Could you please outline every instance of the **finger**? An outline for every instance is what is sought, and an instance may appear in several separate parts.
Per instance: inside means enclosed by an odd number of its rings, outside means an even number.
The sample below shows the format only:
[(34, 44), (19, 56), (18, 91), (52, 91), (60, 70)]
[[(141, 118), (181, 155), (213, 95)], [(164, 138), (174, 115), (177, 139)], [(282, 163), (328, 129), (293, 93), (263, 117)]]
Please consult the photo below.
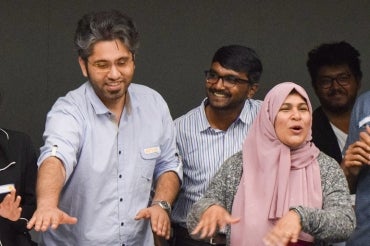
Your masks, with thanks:
[(201, 234), (200, 237), (203, 238), (209, 237), (210, 231), (211, 230), (210, 227), (210, 222), (207, 222), (205, 226), (204, 226)]
[(27, 224), (27, 229), (31, 230), (35, 224), (36, 218), (37, 217), (33, 216), (32, 217)]
[(59, 224), (60, 223), (58, 218), (56, 217), (52, 217), (50, 220), (50, 227), (55, 230), (56, 229), (58, 228)]
[(240, 218), (232, 217), (230, 216), (227, 220), (227, 224), (235, 224), (239, 222), (240, 222)]
[(150, 218), (150, 215), (146, 209), (143, 209), (139, 211), (135, 217), (135, 220), (146, 219)]
[(75, 217), (67, 216), (67, 217), (63, 219), (62, 223), (65, 224), (76, 224), (78, 221), (79, 220)]
[(16, 207), (19, 207), (21, 201), (21, 197), (19, 196), (17, 196), (15, 201), (14, 204)]
[(169, 241), (171, 234), (171, 225), (170, 222), (167, 228), (167, 232), (165, 237), (167, 241), (168, 239)]
[(48, 230), (51, 225), (52, 221), (52, 217), (43, 217), (42, 220), (40, 227), (40, 230), (44, 232), (44, 231)]
[(200, 233), (203, 227), (202, 221), (201, 223), (200, 221), (198, 224), (191, 233), (191, 235), (196, 235)]

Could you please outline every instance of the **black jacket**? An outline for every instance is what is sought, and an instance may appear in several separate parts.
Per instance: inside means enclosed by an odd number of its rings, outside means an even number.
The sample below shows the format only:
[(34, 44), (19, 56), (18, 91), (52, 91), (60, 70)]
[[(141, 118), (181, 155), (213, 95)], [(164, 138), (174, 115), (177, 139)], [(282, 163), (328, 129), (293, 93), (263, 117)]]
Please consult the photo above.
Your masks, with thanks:
[(323, 152), (328, 155), (335, 159), (339, 163), (341, 163), (342, 157), (341, 151), (335, 134), (330, 124), (329, 120), (323, 111), (321, 107), (318, 107), (313, 113), (312, 132), (312, 136), (314, 144)]
[[(37, 155), (31, 141), (30, 137), (23, 133), (0, 128), (0, 185), (7, 184), (14, 184), (18, 195), (21, 195), (21, 205), (22, 209), (21, 218), (30, 219), (36, 207), (35, 189), (37, 173)], [(23, 219), (14, 222), (4, 218), (0, 217), (0, 241), (2, 246), (21, 246), (32, 245), (28, 231), (26, 227), (27, 221)], [(5, 194), (0, 194), (0, 201), (4, 199)]]

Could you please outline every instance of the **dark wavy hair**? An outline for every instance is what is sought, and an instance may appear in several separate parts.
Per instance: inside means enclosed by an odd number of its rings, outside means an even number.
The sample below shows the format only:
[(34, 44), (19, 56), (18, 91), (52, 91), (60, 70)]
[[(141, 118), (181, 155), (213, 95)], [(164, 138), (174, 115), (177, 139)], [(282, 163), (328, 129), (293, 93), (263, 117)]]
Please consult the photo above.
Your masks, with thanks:
[(348, 65), (352, 73), (355, 77), (357, 81), (360, 81), (362, 77), (362, 72), (360, 66), (360, 53), (351, 45), (344, 41), (340, 41), (342, 42), (326, 43), (322, 44), (312, 50), (308, 54), (307, 66), (311, 79), (312, 85), (315, 86), (318, 74), (319, 69), (324, 66)]
[(77, 28), (75, 33), (74, 42), (76, 48), (79, 56), (86, 61), (92, 52), (94, 44), (100, 41), (108, 41), (118, 39), (122, 41), (128, 48), (133, 55), (136, 53), (139, 45), (139, 35), (134, 22), (131, 18), (126, 15), (115, 10), (107, 11), (95, 12), (84, 15), (78, 22)]

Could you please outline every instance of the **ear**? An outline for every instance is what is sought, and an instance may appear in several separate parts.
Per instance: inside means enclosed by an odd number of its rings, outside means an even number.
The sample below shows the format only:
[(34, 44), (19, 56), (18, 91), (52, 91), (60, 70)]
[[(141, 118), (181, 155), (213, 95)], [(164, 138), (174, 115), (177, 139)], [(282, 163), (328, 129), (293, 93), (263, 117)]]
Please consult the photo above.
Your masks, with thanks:
[(78, 61), (83, 75), (84, 77), (88, 77), (87, 69), (86, 65), (87, 65), (85, 61), (80, 57), (78, 57)]
[(247, 98), (249, 99), (253, 98), (256, 93), (257, 92), (259, 88), (259, 84), (258, 83), (255, 83), (251, 84), (248, 92), (247, 93)]

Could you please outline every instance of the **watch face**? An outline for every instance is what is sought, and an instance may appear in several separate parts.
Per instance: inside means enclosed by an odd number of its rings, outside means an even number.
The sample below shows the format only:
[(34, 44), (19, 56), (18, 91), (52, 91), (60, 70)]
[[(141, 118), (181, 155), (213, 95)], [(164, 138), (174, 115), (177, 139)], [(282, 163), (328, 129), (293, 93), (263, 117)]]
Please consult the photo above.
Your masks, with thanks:
[(171, 212), (171, 208), (170, 204), (166, 201), (159, 201), (158, 204), (159, 206), (163, 208), (163, 209), (167, 211), (168, 214), (172, 213)]
[(170, 209), (170, 204), (169, 206), (168, 202), (165, 201), (161, 201), (160, 204), (164, 209)]

